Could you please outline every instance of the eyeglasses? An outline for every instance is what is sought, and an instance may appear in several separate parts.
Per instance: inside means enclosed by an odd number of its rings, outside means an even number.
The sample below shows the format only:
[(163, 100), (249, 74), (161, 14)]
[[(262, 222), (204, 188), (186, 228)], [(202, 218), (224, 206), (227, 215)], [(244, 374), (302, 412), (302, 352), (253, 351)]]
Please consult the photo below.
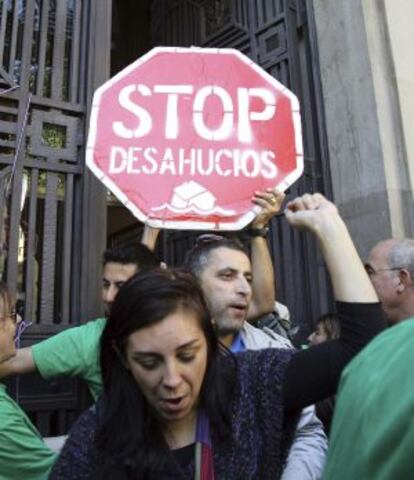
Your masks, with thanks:
[(225, 239), (226, 237), (220, 235), (214, 234), (204, 234), (200, 235), (196, 238), (194, 246), (197, 247), (208, 244), (212, 243), (219, 242)]
[(367, 264), (365, 264), (364, 267), (368, 275), (371, 276), (375, 275), (380, 272), (387, 271), (396, 271), (401, 270), (405, 267), (382, 268), (384, 269), (374, 269), (371, 265)]
[(20, 348), (20, 343), (21, 337), (25, 330), (32, 325), (32, 322), (26, 322), (23, 320), (18, 324), (15, 335), (14, 340), (16, 347), (16, 348)]

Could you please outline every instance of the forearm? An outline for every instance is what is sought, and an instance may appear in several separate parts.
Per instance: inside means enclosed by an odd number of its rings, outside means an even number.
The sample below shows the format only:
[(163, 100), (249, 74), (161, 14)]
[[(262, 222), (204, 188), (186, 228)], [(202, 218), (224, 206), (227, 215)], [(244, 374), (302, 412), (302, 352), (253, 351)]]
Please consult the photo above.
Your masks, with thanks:
[(141, 243), (146, 246), (152, 251), (156, 250), (155, 249), (158, 238), (160, 231), (161, 230), (157, 228), (153, 228), (145, 224), (141, 240)]
[(266, 239), (260, 236), (251, 238), (251, 259), (253, 279), (252, 284), (252, 301), (248, 313), (248, 320), (250, 321), (260, 316), (264, 315), (273, 311), (275, 299), (274, 273), (272, 260)]
[(329, 272), (336, 300), (346, 302), (366, 303), (377, 302), (378, 298), (366, 272), (350, 236), (346, 226), (339, 215), (325, 217), (321, 223), (317, 225), (316, 234), (318, 241)]
[(0, 378), (4, 378), (13, 375), (19, 375), (31, 372), (35, 370), (35, 365), (32, 353), (31, 347), (27, 347), (22, 349), (18, 349), (15, 356), (8, 360), (4, 362), (0, 363)]
[(367, 343), (385, 327), (385, 323), (379, 303), (355, 304), (337, 303), (337, 311), (341, 324), (341, 337), (336, 340), (326, 342), (305, 350), (297, 351), (293, 356), (288, 366), (284, 380), (283, 388), (286, 410), (292, 412), (296, 411), (330, 396), (335, 395), (342, 371), (349, 362)]
[(293, 444), (290, 451), (286, 465), (282, 475), (282, 480), (312, 480), (321, 478), (327, 451), (327, 439), (321, 422), (316, 416), (314, 407), (312, 406), (303, 410), (298, 424)]

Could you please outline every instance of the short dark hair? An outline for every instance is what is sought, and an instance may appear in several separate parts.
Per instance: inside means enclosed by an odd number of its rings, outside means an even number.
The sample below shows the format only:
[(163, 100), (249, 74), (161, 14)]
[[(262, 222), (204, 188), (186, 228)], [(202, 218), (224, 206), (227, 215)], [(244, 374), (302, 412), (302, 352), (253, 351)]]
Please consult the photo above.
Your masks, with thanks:
[(200, 394), (200, 407), (205, 410), (216, 431), (225, 436), (229, 427), (229, 416), (228, 407), (234, 388), (236, 362), (222, 362), (222, 353), (233, 358), (231, 353), (219, 344), (202, 292), (195, 279), (188, 271), (157, 268), (137, 273), (124, 284), (115, 299), (107, 322), (102, 334), (100, 359), (104, 386), (104, 394), (96, 440), (99, 459), (100, 478), (118, 478), (127, 469), (134, 474), (130, 478), (161, 478), (169, 464), (168, 448), (163, 437), (161, 428), (156, 417), (124, 362), (127, 339), (133, 332), (160, 322), (167, 316), (181, 309), (194, 313), (206, 340), (207, 346), (207, 367)]
[(138, 270), (155, 268), (159, 266), (159, 262), (156, 256), (146, 245), (140, 244), (132, 244), (134, 245), (112, 247), (106, 250), (103, 255), (103, 263), (104, 267), (107, 263), (111, 262), (123, 264), (135, 264)]
[(210, 253), (215, 250), (222, 247), (242, 252), (247, 256), (249, 256), (248, 251), (237, 237), (231, 236), (222, 236), (214, 234), (207, 234), (203, 235), (200, 235), (196, 240), (192, 249), (187, 252), (184, 264), (185, 268), (198, 278), (208, 263)]

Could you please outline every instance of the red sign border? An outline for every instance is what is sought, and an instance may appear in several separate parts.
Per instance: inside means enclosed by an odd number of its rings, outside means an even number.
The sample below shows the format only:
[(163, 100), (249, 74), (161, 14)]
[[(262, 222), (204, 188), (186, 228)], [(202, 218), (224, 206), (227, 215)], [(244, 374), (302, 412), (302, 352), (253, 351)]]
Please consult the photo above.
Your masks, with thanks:
[(159, 53), (180, 53), (185, 54), (199, 52), (205, 54), (219, 54), (236, 56), (277, 89), (287, 96), (291, 102), (292, 118), (295, 136), (296, 164), (296, 169), (284, 178), (283, 182), (277, 186), (279, 190), (284, 191), (302, 175), (304, 166), (303, 159), (302, 131), (299, 101), (295, 95), (282, 84), (260, 67), (253, 61), (236, 49), (224, 48), (210, 48), (192, 47), (188, 48), (178, 47), (155, 47), (106, 82), (95, 91), (92, 103), (86, 152), (86, 165), (95, 175), (118, 199), (124, 205), (129, 209), (138, 220), (152, 227), (157, 228), (184, 230), (205, 230), (232, 231), (240, 230), (250, 223), (261, 209), (252, 203), (252, 208), (234, 223), (199, 221), (175, 221), (154, 219), (149, 217), (136, 207), (109, 177), (94, 163), (94, 148), (97, 130), (98, 112), (102, 95), (114, 84)]

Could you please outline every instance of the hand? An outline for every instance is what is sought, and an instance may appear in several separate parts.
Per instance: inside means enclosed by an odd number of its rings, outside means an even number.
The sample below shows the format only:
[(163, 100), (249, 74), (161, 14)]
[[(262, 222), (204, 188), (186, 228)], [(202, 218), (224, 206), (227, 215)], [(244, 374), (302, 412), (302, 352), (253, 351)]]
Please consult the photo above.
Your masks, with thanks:
[(285, 198), (285, 194), (282, 192), (268, 188), (264, 191), (257, 191), (251, 201), (263, 208), (262, 209), (251, 223), (251, 227), (259, 229), (265, 227), (268, 223), (280, 210), (283, 202)]
[(142, 235), (141, 242), (142, 244), (147, 246), (151, 251), (154, 251), (160, 231), (160, 229), (158, 228), (151, 227), (145, 223)]
[(339, 218), (339, 214), (335, 205), (318, 192), (314, 194), (306, 194), (291, 201), (287, 205), (285, 211), (286, 218), (291, 226), (303, 230), (307, 229), (315, 233), (320, 232), (324, 225), (328, 225), (335, 218)]

